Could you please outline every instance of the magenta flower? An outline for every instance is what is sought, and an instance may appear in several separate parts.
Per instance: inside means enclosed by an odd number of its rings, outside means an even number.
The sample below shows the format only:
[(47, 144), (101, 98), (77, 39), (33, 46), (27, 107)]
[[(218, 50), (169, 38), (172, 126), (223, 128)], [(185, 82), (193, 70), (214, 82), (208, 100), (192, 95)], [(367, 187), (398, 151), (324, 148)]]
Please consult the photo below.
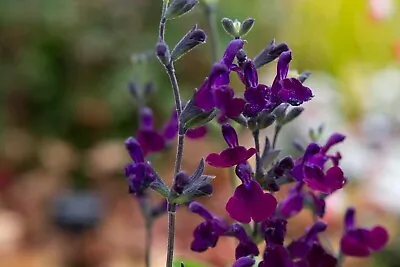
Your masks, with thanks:
[(280, 245), (277, 246), (269, 247), (267, 247), (263, 256), (263, 262), (262, 260), (258, 266), (259, 267), (268, 267), (272, 266), (287, 267), (294, 267), (301, 266), (297, 265), (295, 266), (292, 259), (291, 258), (289, 253), (284, 246)]
[(205, 221), (198, 225), (195, 229), (193, 233), (194, 239), (191, 244), (191, 250), (197, 252), (202, 252), (206, 250), (210, 247), (215, 247), (218, 241), (219, 237), (223, 236), (230, 229), (230, 225), (225, 221), (209, 212), (206, 208), (199, 203), (193, 201), (189, 206), (189, 210), (201, 216)]
[(225, 140), (229, 147), (218, 154), (216, 153), (212, 153), (207, 156), (205, 160), (209, 165), (222, 168), (231, 167), (237, 165), (246, 161), (256, 153), (255, 148), (251, 148), (247, 149), (243, 146), (239, 146), (237, 134), (233, 127), (228, 124), (224, 124), (222, 127), (222, 133)]
[(214, 95), (216, 106), (220, 112), (218, 116), (218, 121), (221, 123), (226, 122), (229, 118), (234, 119), (238, 117), (243, 111), (246, 103), (244, 99), (234, 97), (234, 90), (229, 87), (221, 87), (214, 90)]
[(133, 161), (133, 163), (126, 165), (125, 170), (125, 174), (128, 180), (129, 186), (129, 192), (138, 195), (142, 195), (145, 189), (149, 187), (152, 182), (156, 180), (156, 176), (155, 172), (149, 163), (145, 162), (143, 153), (140, 145), (138, 141), (133, 137), (129, 137), (125, 142), (126, 149), (127, 149)]
[(154, 129), (154, 118), (153, 113), (151, 109), (147, 107), (140, 109), (140, 122), (139, 129), (137, 133), (137, 141), (139, 142), (143, 152), (145, 156), (149, 153), (156, 152), (160, 151), (165, 148), (165, 142), (164, 138), (158, 131)]
[(233, 219), (243, 223), (250, 223), (252, 219), (256, 222), (264, 221), (274, 214), (277, 205), (277, 201), (270, 193), (264, 193), (257, 181), (252, 180), (250, 167), (247, 163), (244, 163), (237, 165), (235, 171), (238, 177), (242, 180), (242, 184), (237, 187), (232, 197), (228, 201), (226, 205), (226, 210)]
[(389, 237), (387, 230), (381, 226), (374, 226), (372, 229), (358, 228), (355, 227), (355, 208), (349, 208), (345, 215), (345, 232), (341, 239), (341, 250), (345, 255), (359, 257), (365, 257), (370, 256), (371, 252), (380, 250), (387, 244)]
[(325, 193), (330, 194), (337, 190), (342, 188), (346, 182), (343, 172), (340, 167), (334, 166), (328, 169), (325, 174), (321, 168), (317, 166), (312, 166), (304, 165), (304, 177), (303, 181), (307, 184), (308, 187), (316, 191)]

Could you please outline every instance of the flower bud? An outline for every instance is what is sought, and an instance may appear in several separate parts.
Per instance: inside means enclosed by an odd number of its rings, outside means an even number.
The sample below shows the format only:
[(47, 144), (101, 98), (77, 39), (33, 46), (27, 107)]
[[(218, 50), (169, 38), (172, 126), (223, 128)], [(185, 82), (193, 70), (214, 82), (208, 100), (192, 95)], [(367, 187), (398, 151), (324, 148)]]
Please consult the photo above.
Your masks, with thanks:
[(206, 42), (206, 35), (204, 31), (200, 29), (197, 29), (197, 25), (195, 25), (177, 44), (171, 53), (171, 60), (176, 61), (185, 54), (197, 46)]
[(267, 64), (279, 57), (281, 53), (289, 50), (288, 44), (284, 43), (275, 44), (275, 40), (271, 40), (273, 41), (255, 57), (253, 61), (257, 69), (258, 68), (259, 68), (266, 64)]
[(194, 8), (194, 6), (200, 1), (196, 0), (173, 0), (171, 4), (168, 7), (165, 16), (168, 19), (174, 19), (181, 16), (185, 14)]
[(157, 43), (156, 48), (156, 54), (158, 58), (163, 65), (168, 65), (170, 61), (170, 55), (169, 50), (167, 44), (163, 41), (161, 41)]
[(233, 37), (237, 37), (238, 36), (238, 32), (236, 32), (235, 28), (234, 23), (231, 19), (227, 18), (223, 18), (221, 22), (223, 27), (226, 32), (227, 33)]
[(290, 122), (299, 116), (304, 110), (304, 108), (302, 107), (294, 107), (288, 112), (283, 121), (283, 124), (286, 124)]
[(241, 25), (239, 32), (240, 37), (242, 37), (246, 35), (252, 28), (254, 24), (255, 20), (253, 18), (249, 18), (245, 20), (244, 20)]

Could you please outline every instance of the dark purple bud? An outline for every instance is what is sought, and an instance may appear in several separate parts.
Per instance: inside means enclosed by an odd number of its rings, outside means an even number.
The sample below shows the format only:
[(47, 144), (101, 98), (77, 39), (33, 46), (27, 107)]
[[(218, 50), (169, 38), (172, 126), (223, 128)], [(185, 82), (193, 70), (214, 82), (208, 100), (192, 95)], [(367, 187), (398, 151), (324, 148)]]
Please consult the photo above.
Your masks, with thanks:
[(282, 52), (288, 51), (289, 49), (288, 44), (284, 43), (275, 44), (275, 40), (273, 40), (270, 44), (255, 57), (253, 61), (257, 69), (270, 62), (274, 60), (280, 56)]
[(197, 25), (195, 25), (177, 44), (171, 53), (171, 60), (176, 61), (185, 54), (197, 46), (206, 42), (206, 35), (204, 31), (200, 29), (197, 29)]
[(140, 128), (143, 129), (152, 129), (154, 125), (154, 118), (153, 113), (151, 109), (147, 107), (145, 107), (140, 110)]
[(258, 76), (257, 71), (254, 64), (251, 60), (247, 60), (243, 63), (243, 67), (244, 77), (245, 75), (246, 86), (254, 88), (258, 86)]
[(348, 208), (345, 214), (345, 228), (347, 232), (355, 227), (355, 209), (353, 207), (349, 207), (351, 208)]
[(239, 146), (237, 133), (236, 132), (232, 126), (228, 124), (224, 124), (223, 126), (222, 124), (222, 133), (225, 140), (229, 147), (231, 147), (231, 148)]
[(181, 16), (192, 10), (199, 1), (197, 0), (173, 0), (168, 7), (166, 11), (165, 17), (168, 19), (173, 19)]
[(285, 157), (281, 160), (280, 161), (278, 164), (279, 168), (286, 170), (290, 170), (293, 169), (294, 165), (294, 162), (291, 156), (286, 156), (288, 157)]
[(175, 182), (173, 186), (174, 191), (179, 194), (182, 194), (184, 188), (188, 183), (188, 179), (189, 177), (186, 172), (182, 171), (181, 171), (176, 175), (175, 180)]
[(129, 137), (125, 142), (125, 146), (129, 153), (133, 161), (137, 163), (142, 162), (144, 162), (144, 158), (142, 150), (139, 143), (135, 138), (131, 137)]
[(242, 37), (249, 33), (253, 26), (255, 21), (255, 19), (251, 18), (246, 18), (242, 23), (239, 32), (239, 36)]
[(155, 93), (156, 91), (156, 87), (154, 83), (154, 82), (149, 81), (151, 82), (147, 82), (144, 87), (143, 90), (145, 96), (150, 96), (150, 95)]
[(158, 58), (163, 65), (168, 65), (170, 61), (170, 56), (169, 49), (167, 45), (164, 41), (161, 41), (157, 43), (156, 48), (156, 54)]

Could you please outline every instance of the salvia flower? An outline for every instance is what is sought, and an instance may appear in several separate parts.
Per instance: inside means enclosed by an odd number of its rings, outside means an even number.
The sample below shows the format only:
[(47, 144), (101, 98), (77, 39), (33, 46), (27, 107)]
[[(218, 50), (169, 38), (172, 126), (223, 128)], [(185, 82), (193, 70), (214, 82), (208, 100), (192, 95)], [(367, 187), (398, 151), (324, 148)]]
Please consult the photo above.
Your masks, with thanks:
[(349, 208), (345, 215), (345, 232), (341, 239), (341, 250), (345, 255), (359, 257), (365, 257), (370, 256), (371, 252), (381, 250), (387, 243), (389, 238), (386, 229), (381, 226), (375, 226), (370, 229), (360, 228), (355, 227), (355, 208)]
[(149, 163), (145, 162), (143, 153), (140, 145), (138, 141), (133, 137), (129, 137), (125, 142), (126, 149), (127, 149), (133, 161), (133, 163), (126, 165), (125, 170), (125, 174), (128, 180), (129, 184), (129, 192), (138, 195), (142, 195), (145, 189), (149, 187), (152, 182), (156, 180), (156, 176), (155, 172)]
[(263, 221), (262, 225), (262, 229), (265, 236), (265, 240), (268, 247), (283, 245), (284, 244), (284, 240), (286, 233), (287, 220), (281, 218), (273, 217)]
[(237, 259), (233, 265), (231, 266), (234, 267), (252, 267), (255, 263), (255, 259), (250, 257), (242, 257), (238, 259)]
[(140, 122), (139, 129), (136, 136), (139, 143), (145, 156), (149, 153), (156, 152), (160, 151), (165, 148), (165, 140), (163, 136), (155, 129), (154, 124), (154, 117), (153, 113), (151, 109), (147, 107), (140, 109)]
[(263, 262), (262, 260), (258, 266), (259, 267), (268, 267), (272, 266), (289, 267), (295, 267), (295, 266), (292, 259), (291, 258), (289, 253), (284, 246), (280, 245), (277, 246), (269, 247), (267, 247), (263, 256)]
[(237, 176), (241, 179), (242, 183), (236, 188), (233, 196), (228, 201), (226, 205), (226, 210), (233, 219), (243, 223), (250, 223), (252, 219), (256, 222), (264, 221), (274, 214), (277, 204), (277, 200), (271, 194), (263, 192), (262, 188), (258, 182), (252, 179), (250, 166), (246, 163), (238, 164), (235, 170)]
[(237, 53), (244, 46), (244, 41), (239, 39), (231, 41), (228, 45), (226, 50), (220, 62), (215, 64), (214, 65), (209, 75), (200, 87), (196, 92), (194, 96), (194, 103), (197, 107), (207, 111), (211, 110), (213, 108), (217, 107), (217, 101), (215, 91), (218, 88), (222, 88), (222, 90), (228, 90), (230, 81), (229, 75), (231, 70), (235, 68), (233, 62)]
[[(335, 134), (330, 137), (324, 146), (320, 147), (315, 143), (311, 143), (307, 148), (304, 154), (304, 156), (296, 161), (295, 166), (291, 172), (294, 178), (299, 182), (304, 181), (310, 189), (324, 193), (329, 194), (343, 187), (347, 181), (342, 170), (338, 165), (341, 157), (339, 153), (335, 155), (328, 155), (327, 152), (332, 146), (344, 140), (344, 135)], [(329, 159), (332, 161), (333, 165), (325, 171), (327, 163)]]
[(205, 221), (198, 225), (195, 229), (193, 234), (194, 239), (191, 244), (191, 250), (198, 252), (202, 252), (206, 250), (210, 247), (215, 247), (218, 241), (219, 237), (223, 236), (230, 229), (230, 225), (222, 219), (214, 215), (198, 202), (192, 201), (189, 206), (189, 210), (201, 216)]
[(247, 256), (257, 256), (259, 255), (259, 251), (257, 246), (247, 234), (243, 227), (239, 224), (237, 223), (233, 223), (231, 231), (232, 231), (234, 236), (239, 240), (239, 243), (237, 247), (236, 246), (235, 255), (236, 259)]
[(278, 60), (277, 69), (277, 74), (271, 87), (271, 92), (272, 102), (274, 102), (276, 106), (282, 103), (288, 103), (294, 106), (298, 106), (304, 102), (308, 101), (313, 97), (312, 92), (309, 88), (305, 86), (296, 78), (288, 78), (287, 76), (289, 69), (289, 64), (292, 59), (292, 55), (290, 50), (281, 53)]
[[(332, 267), (336, 266), (337, 261), (335, 257), (326, 252), (319, 241), (318, 234), (326, 230), (327, 226), (326, 224), (320, 221), (317, 221), (309, 228), (303, 236), (289, 244), (288, 249), (293, 259), (297, 259), (301, 261), (306, 261), (307, 263), (314, 262), (314, 265), (305, 265), (308, 266), (316, 266), (314, 267), (323, 266)], [(319, 263), (324, 263), (327, 265), (322, 265)]]
[(218, 154), (216, 153), (209, 154), (206, 158), (206, 162), (211, 166), (223, 168), (230, 167), (237, 165), (246, 161), (256, 153), (255, 148), (251, 148), (247, 149), (243, 146), (239, 146), (237, 134), (233, 127), (228, 124), (224, 124), (222, 127), (222, 133), (225, 140), (229, 147)]

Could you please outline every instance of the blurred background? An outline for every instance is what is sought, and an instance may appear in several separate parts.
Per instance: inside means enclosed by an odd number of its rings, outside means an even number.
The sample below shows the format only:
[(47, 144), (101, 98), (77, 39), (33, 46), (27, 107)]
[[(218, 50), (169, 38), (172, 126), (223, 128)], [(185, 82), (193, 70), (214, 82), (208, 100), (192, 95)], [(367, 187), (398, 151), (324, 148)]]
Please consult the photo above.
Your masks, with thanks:
[[(134, 81), (139, 86), (148, 86), (157, 90), (146, 103), (153, 109), (159, 128), (169, 117), (174, 104), (167, 76), (157, 60), (150, 56), (143, 62), (141, 53), (151, 54), (156, 42), (162, 0), (100, 0), (96, 1), (64, 0), (1, 0), (0, 5), (0, 267), (87, 266), (108, 266), (113, 267), (144, 266), (144, 224), (137, 201), (128, 193), (122, 167), (130, 160), (123, 146), (124, 139), (135, 134), (137, 127), (137, 106), (128, 91), (128, 83)], [(400, 266), (400, 241), (398, 237), (400, 206), (398, 199), (400, 188), (400, 116), (398, 110), (400, 99), (400, 0), (219, 0), (216, 20), (226, 17), (242, 20), (248, 17), (256, 18), (255, 28), (246, 36), (248, 56), (253, 57), (274, 38), (279, 42), (287, 42), (292, 49), (294, 58), (291, 68), (300, 71), (309, 70), (313, 72), (306, 84), (313, 89), (315, 97), (306, 107), (304, 115), (283, 130), (277, 145), (289, 149), (295, 138), (306, 144), (309, 130), (324, 125), (323, 141), (335, 130), (347, 135), (346, 142), (338, 148), (342, 153), (345, 172), (350, 181), (349, 186), (329, 198), (326, 220), (330, 225), (329, 237), (335, 251), (342, 231), (342, 217), (347, 205), (357, 207), (359, 223), (368, 227), (377, 224), (386, 226), (391, 234), (390, 244), (381, 252), (368, 259), (346, 259), (345, 266)], [(201, 266), (227, 266), (232, 262), (235, 243), (222, 237), (217, 247), (202, 254), (189, 251), (192, 231), (201, 219), (182, 208), (178, 212), (176, 256), (187, 261), (202, 262)], [(176, 66), (183, 97), (187, 99), (208, 73), (213, 62), (210, 41), (181, 59)], [(221, 148), (221, 135), (215, 126), (205, 140), (188, 141), (185, 150), (184, 168), (190, 172), (194, 169), (200, 158)], [(195, 24), (209, 32), (202, 4), (189, 14), (168, 24), (166, 40), (171, 47)], [(216, 174), (214, 197), (204, 200), (205, 204), (222, 217), (228, 217), (223, 208), (231, 192), (228, 171), (208, 168), (206, 172)], [(166, 244), (166, 219), (164, 215), (154, 225), (152, 252), (152, 266), (164, 266)], [(174, 153), (173, 146), (164, 153), (153, 157), (157, 171), (170, 182)], [(299, 237), (312, 219), (310, 213), (306, 211), (290, 221), (289, 238)], [(268, 83), (274, 78), (275, 62), (259, 71), (262, 81)], [(220, 56), (230, 39), (218, 24)], [(240, 143), (252, 145), (250, 135), (243, 134)]]

